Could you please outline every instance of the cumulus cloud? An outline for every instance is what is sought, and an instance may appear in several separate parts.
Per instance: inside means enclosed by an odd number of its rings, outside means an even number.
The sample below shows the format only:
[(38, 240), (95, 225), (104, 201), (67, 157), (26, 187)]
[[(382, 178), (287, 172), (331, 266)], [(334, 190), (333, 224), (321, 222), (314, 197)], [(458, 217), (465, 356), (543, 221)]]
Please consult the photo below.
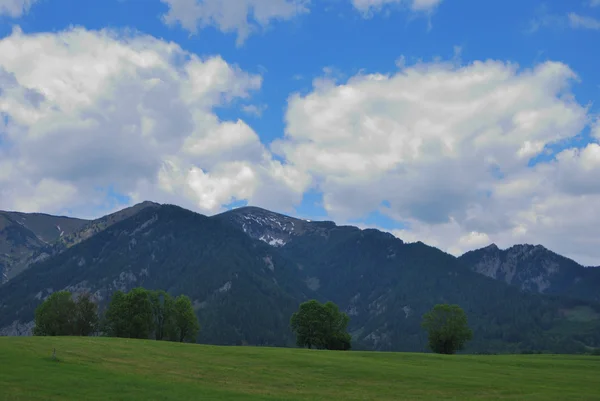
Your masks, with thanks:
[[(148, 199), (176, 204), (206, 213), (219, 212), (225, 204), (238, 200), (277, 210), (290, 210), (308, 188), (320, 191), (329, 217), (340, 222), (354, 220), (377, 210), (408, 228), (393, 232), (405, 240), (421, 240), (456, 254), (494, 242), (503, 247), (522, 242), (539, 243), (584, 263), (600, 265), (600, 209), (593, 206), (600, 203), (600, 130), (584, 106), (576, 102), (570, 87), (579, 78), (565, 63), (545, 62), (527, 70), (503, 61), (479, 61), (463, 66), (459, 61), (403, 64), (392, 74), (360, 74), (348, 79), (328, 74), (316, 80), (310, 93), (289, 96), (284, 137), (266, 147), (249, 124), (242, 119), (222, 120), (213, 112), (216, 107), (230, 106), (241, 99), (244, 105), (263, 82), (260, 76), (246, 73), (217, 56), (200, 58), (181, 49), (178, 45), (135, 33), (73, 29), (57, 33), (25, 34), (18, 29), (0, 42), (0, 209), (89, 215), (103, 205), (112, 192), (127, 194), (133, 202)], [(590, 124), (593, 141), (569, 145)], [(558, 154), (531, 167), (531, 160), (560, 145)]]
[(591, 205), (600, 200), (600, 183), (596, 180), (600, 155), (597, 144), (591, 143), (579, 150), (568, 149), (557, 155), (554, 161), (530, 167), (531, 159), (547, 151), (549, 145), (559, 144), (576, 136), (590, 123), (587, 109), (574, 100), (569, 86), (579, 78), (566, 64), (548, 61), (529, 70), (501, 61), (479, 61), (465, 66), (442, 62), (420, 63), (406, 67), (393, 74), (358, 75), (343, 83), (319, 81), (310, 94), (290, 96), (286, 119), (286, 136), (272, 145), (273, 149), (296, 167), (313, 175), (323, 193), (323, 204), (330, 216), (341, 221), (367, 215), (372, 210), (379, 210), (410, 228), (395, 233), (404, 238), (422, 240), (457, 253), (494, 241), (507, 246), (524, 241), (541, 243), (582, 260), (600, 260), (600, 241), (596, 234), (600, 218)]
[(164, 22), (169, 25), (179, 24), (184, 29), (194, 34), (200, 29), (211, 26), (227, 33), (237, 33), (237, 45), (243, 44), (250, 34), (261, 28), (263, 29), (276, 20), (288, 20), (309, 11), (310, 0), (160, 0), (169, 6), (168, 12), (162, 16)]
[(265, 204), (276, 207), (280, 201), (290, 205), (299, 200), (309, 179), (273, 160), (251, 127), (242, 121), (221, 121), (212, 110), (247, 96), (261, 87), (262, 77), (246, 73), (217, 56), (204, 58), (185, 52), (177, 45), (139, 34), (104, 30), (99, 32), (76, 28), (53, 34), (25, 34), (19, 29), (0, 41), (0, 140), (0, 209), (57, 212), (67, 208), (85, 213), (101, 204), (111, 190), (129, 195), (135, 201), (150, 198), (166, 202), (183, 204), (204, 212), (220, 211), (222, 205), (240, 198), (265, 201), (259, 192), (276, 186), (281, 198), (267, 199)]
[(5, 15), (13, 18), (17, 18), (22, 16), (27, 13), (34, 3), (35, 3), (39, 0), (0, 0), (0, 16)]

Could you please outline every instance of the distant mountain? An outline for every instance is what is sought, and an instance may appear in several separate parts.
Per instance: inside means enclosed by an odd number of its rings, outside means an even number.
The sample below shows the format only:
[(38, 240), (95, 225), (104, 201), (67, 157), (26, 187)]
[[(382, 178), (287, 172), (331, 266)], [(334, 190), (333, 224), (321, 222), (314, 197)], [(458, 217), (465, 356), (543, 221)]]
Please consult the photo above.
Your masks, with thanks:
[(563, 295), (575, 298), (600, 301), (600, 268), (584, 267), (572, 260), (557, 254), (539, 245), (516, 245), (505, 250), (500, 249), (493, 244), (485, 248), (465, 253), (459, 259), (474, 271), (492, 278), (503, 281), (527, 291), (558, 295)]
[[(427, 338), (420, 326), (421, 316), (438, 302), (459, 303), (465, 310), (476, 335), (467, 349), (472, 352), (516, 352), (530, 350), (561, 352), (580, 352), (600, 345), (600, 303), (529, 292), (471, 270), (464, 261), (422, 243), (407, 244), (390, 234), (371, 229), (365, 230), (350, 226), (338, 226), (332, 222), (311, 222), (252, 207), (238, 208), (213, 217), (207, 217), (175, 206), (146, 203), (133, 209), (111, 225), (96, 224), (100, 229), (89, 236), (78, 234), (70, 247), (35, 265), (0, 287), (0, 335), (30, 334), (34, 308), (52, 292), (63, 289), (91, 292), (103, 308), (115, 289), (128, 290), (136, 286), (165, 289), (174, 295), (185, 294), (191, 297), (201, 322), (200, 341), (214, 344), (293, 345), (294, 340), (289, 328), (289, 317), (301, 302), (311, 298), (334, 301), (349, 314), (354, 347), (360, 349), (424, 351)], [(86, 232), (83, 225), (77, 232)]]
[(73, 233), (85, 224), (85, 220), (50, 215), (38, 213), (24, 213), (0, 211), (0, 271), (2, 278), (1, 282), (5, 282), (22, 272), (31, 264), (49, 257), (53, 252), (51, 246), (64, 236)]
[(46, 259), (92, 236), (116, 223), (133, 215), (143, 209), (150, 207), (157, 207), (158, 203), (144, 202), (139, 204), (108, 215), (96, 220), (87, 220), (36, 213), (25, 213), (0, 211), (0, 272), (2, 276), (1, 284), (6, 282), (25, 270), (32, 264)]
[(25, 334), (30, 330), (34, 307), (52, 292), (63, 288), (75, 292), (90, 292), (103, 307), (115, 290), (128, 290), (138, 285), (153, 289), (164, 289), (173, 294), (185, 294), (190, 296), (199, 315), (202, 328), (199, 340), (219, 344), (291, 345), (294, 341), (288, 328), (290, 316), (300, 301), (306, 298), (298, 268), (280, 256), (268, 245), (251, 239), (241, 231), (219, 221), (173, 206), (146, 207), (132, 216), (112, 225), (56, 256), (33, 266), (0, 288), (0, 326), (5, 334)]

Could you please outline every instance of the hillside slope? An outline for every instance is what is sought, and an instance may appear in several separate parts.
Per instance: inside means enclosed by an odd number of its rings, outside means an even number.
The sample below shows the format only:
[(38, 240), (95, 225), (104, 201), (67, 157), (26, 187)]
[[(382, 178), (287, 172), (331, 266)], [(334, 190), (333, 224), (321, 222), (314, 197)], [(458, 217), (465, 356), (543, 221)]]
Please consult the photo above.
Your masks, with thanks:
[[(285, 258), (294, 262), (302, 273), (304, 281), (315, 298), (334, 301), (351, 316), (350, 326), (356, 347), (368, 349), (413, 351), (425, 349), (426, 339), (420, 325), (421, 316), (436, 303), (458, 303), (466, 310), (475, 332), (475, 339), (469, 346), (469, 351), (478, 352), (533, 350), (553, 350), (557, 352), (572, 352), (600, 344), (600, 306), (596, 304), (523, 293), (519, 289), (471, 271), (455, 257), (421, 243), (407, 244), (391, 235), (377, 230), (363, 230), (349, 226), (338, 226), (331, 222), (308, 222), (253, 207), (234, 209), (213, 218), (228, 222), (253, 238), (271, 244)], [(588, 312), (583, 319), (572, 319), (576, 315), (582, 317), (581, 309)]]
[(47, 259), (84, 240), (89, 238), (116, 223), (134, 215), (145, 208), (160, 206), (152, 202), (144, 202), (94, 220), (86, 220), (60, 216), (53, 216), (40, 213), (0, 212), (0, 271), (2, 277), (0, 284), (4, 283), (13, 278), (37, 262)]
[(253, 241), (243, 233), (217, 221), (175, 206), (169, 205), (144, 209), (122, 221), (111, 226), (54, 257), (35, 265), (0, 288), (0, 306), (5, 312), (0, 315), (0, 325), (6, 334), (17, 334), (29, 330), (35, 306), (53, 291), (65, 289), (75, 292), (91, 292), (100, 304), (104, 305), (114, 290), (127, 290), (140, 285), (150, 289), (163, 289), (173, 294), (186, 294), (191, 298), (199, 314), (202, 327), (199, 341), (220, 344), (291, 345), (293, 340), (288, 329), (289, 317), (304, 296), (296, 268), (271, 250), (268, 245)]
[(0, 283), (6, 282), (26, 269), (33, 263), (45, 259), (53, 253), (52, 244), (59, 240), (62, 236), (73, 233), (85, 224), (86, 220), (36, 213), (25, 213), (0, 211)]

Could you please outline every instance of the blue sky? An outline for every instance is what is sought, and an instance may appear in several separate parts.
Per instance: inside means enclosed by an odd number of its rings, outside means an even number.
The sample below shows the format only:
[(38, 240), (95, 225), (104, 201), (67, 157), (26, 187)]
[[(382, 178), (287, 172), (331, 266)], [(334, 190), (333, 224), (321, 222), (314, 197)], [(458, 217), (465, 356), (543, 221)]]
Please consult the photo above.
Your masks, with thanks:
[[(523, 242), (540, 243), (587, 264), (600, 264), (598, 213), (592, 205), (600, 197), (600, 163), (596, 131), (600, 86), (600, 2), (594, 0), (516, 1), (493, 2), (469, 0), (382, 0), (369, 3), (361, 0), (228, 0), (222, 9), (215, 0), (48, 0), (28, 1), (0, 0), (0, 34), (6, 50), (0, 59), (0, 110), (7, 122), (0, 130), (0, 208), (94, 216), (146, 199), (175, 203), (208, 214), (248, 203), (314, 219), (328, 219), (388, 230), (406, 240), (423, 240), (455, 254), (494, 242), (504, 247)], [(197, 55), (201, 61), (222, 60), (212, 71), (216, 89), (195, 92), (202, 106), (185, 97), (185, 112), (166, 113), (170, 97), (184, 99), (189, 74), (178, 76), (177, 92), (162, 92), (159, 108), (164, 131), (153, 130), (152, 139), (140, 131), (135, 143), (126, 138), (129, 126), (110, 113), (123, 96), (81, 83), (80, 79), (106, 79), (99, 66), (113, 45), (152, 51), (173, 42), (185, 59)], [(186, 65), (184, 60), (170, 62), (168, 71), (137, 66), (129, 82), (161, 79)], [(33, 123), (22, 94), (29, 90), (41, 93), (49, 111)], [(113, 117), (94, 133), (77, 129), (73, 118), (95, 113)], [(71, 99), (93, 99), (74, 115), (67, 111), (67, 92)], [(23, 43), (42, 43), (42, 37), (50, 41), (39, 49), (39, 65)], [(128, 82), (117, 72), (107, 82), (119, 89)], [(68, 79), (80, 61), (87, 74)], [(522, 94), (504, 102), (500, 97), (518, 90)], [(187, 115), (203, 112), (188, 128)], [(222, 139), (226, 128), (240, 141)], [(126, 66), (116, 55), (113, 72)], [(110, 30), (112, 36), (84, 44)], [(47, 132), (47, 119), (61, 128)], [(73, 56), (72, 64), (50, 61)], [(146, 91), (130, 101), (146, 99)], [(452, 83), (464, 79), (464, 89)], [(48, 152), (49, 144), (63, 149)], [(255, 13), (249, 3), (263, 8)]]

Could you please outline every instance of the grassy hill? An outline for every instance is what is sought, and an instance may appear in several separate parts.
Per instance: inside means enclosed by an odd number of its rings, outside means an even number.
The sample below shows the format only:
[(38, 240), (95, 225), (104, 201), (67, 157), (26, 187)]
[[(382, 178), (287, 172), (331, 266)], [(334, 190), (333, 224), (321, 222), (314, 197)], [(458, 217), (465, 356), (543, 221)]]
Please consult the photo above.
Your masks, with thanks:
[[(358, 352), (332, 352), (294, 349), (251, 347), (222, 347), (135, 340), (96, 338), (20, 337), (0, 337), (0, 400), (275, 400), (544, 400), (600, 400), (600, 387), (597, 379), (600, 372), (600, 358), (587, 356), (521, 355), (476, 356), (472, 355), (446, 356), (426, 354)], [(56, 348), (58, 361), (51, 360), (52, 348)]]

